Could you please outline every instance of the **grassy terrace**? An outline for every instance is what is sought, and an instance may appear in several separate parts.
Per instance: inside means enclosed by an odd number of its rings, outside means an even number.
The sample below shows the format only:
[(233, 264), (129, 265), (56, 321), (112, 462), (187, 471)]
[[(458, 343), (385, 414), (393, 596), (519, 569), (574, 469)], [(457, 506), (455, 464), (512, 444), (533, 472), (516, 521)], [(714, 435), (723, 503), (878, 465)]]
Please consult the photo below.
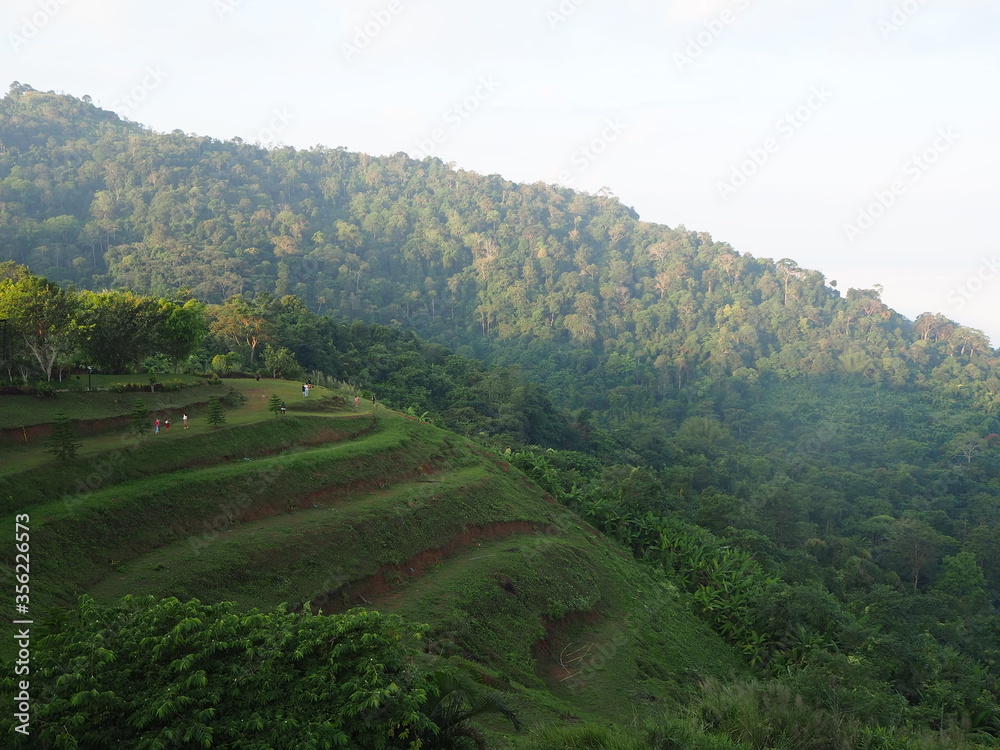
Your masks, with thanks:
[[(693, 616), (683, 597), (551, 500), (519, 473), (466, 439), (365, 402), (356, 411), (353, 400), (319, 387), (304, 400), (298, 382), (235, 380), (216, 386), (198, 385), (165, 394), (61, 393), (52, 403), (19, 396), (0, 400), (5, 439), (0, 445), (0, 491), (6, 528), (13, 528), (13, 513), (31, 514), (32, 614), (41, 622), (84, 591), (103, 601), (134, 594), (237, 601), (242, 607), (307, 606), (329, 612), (360, 606), (389, 610), (431, 625), (428, 652), (472, 667), (531, 723), (570, 717), (611, 721), (660, 709), (663, 699), (684, 701), (702, 677), (740, 671), (740, 660)], [(42, 426), (60, 408), (75, 421), (82, 446), (76, 461), (60, 462), (45, 451), (44, 426), (17, 442), (9, 429), (15, 423)], [(149, 417), (171, 418), (170, 433), (130, 435), (122, 419), (138, 395), (149, 405)], [(213, 429), (203, 417), (209, 395), (226, 395), (231, 387), (246, 397), (232, 399), (225, 426)], [(266, 405), (273, 392), (288, 403), (289, 413), (276, 419)], [(181, 430), (180, 413), (190, 415), (190, 430)]]

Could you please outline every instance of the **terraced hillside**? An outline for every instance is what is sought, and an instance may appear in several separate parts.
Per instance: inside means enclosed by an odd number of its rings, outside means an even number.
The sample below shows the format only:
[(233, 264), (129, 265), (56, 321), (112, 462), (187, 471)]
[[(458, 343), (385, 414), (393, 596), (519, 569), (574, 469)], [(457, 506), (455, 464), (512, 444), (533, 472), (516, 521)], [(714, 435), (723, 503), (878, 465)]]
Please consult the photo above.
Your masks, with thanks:
[[(353, 400), (320, 388), (306, 401), (292, 382), (226, 381), (247, 398), (229, 411), (226, 425), (215, 430), (204, 422), (201, 406), (191, 406), (191, 429), (182, 431), (178, 412), (187, 409), (181, 394), (155, 412), (175, 422), (169, 434), (123, 437), (121, 424), (107, 422), (104, 431), (85, 438), (77, 461), (57, 462), (35, 441), (1, 447), (0, 492), (9, 512), (30, 513), (32, 533), (32, 608), (35, 615), (70, 604), (84, 591), (105, 602), (131, 593), (235, 601), (245, 607), (272, 608), (280, 604), (332, 613), (356, 606), (393, 611), (432, 626), (426, 648), (435, 656), (469, 665), (532, 722), (570, 718), (615, 720), (662, 709), (664, 702), (685, 701), (703, 677), (739, 671), (739, 659), (695, 618), (673, 586), (639, 566), (499, 458), (459, 436), (368, 403), (355, 410)], [(280, 419), (266, 409), (269, 394), (277, 393), (292, 406)]]

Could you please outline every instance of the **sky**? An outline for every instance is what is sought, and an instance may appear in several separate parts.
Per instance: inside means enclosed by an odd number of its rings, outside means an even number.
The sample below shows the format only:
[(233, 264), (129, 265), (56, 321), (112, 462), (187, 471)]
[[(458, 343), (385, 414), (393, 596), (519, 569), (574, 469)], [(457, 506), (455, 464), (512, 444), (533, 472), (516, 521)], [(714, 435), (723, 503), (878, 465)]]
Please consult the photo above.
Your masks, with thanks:
[(0, 79), (79, 96), (151, 128), (300, 148), (321, 145), (380, 155), (436, 156), (456, 167), (521, 182), (550, 182), (592, 193), (609, 190), (645, 220), (709, 233), (744, 254), (794, 261), (821, 272), (840, 289), (883, 287), (882, 300), (909, 318), (933, 311), (985, 332), (1000, 346), (1000, 244), (990, 218), (1000, 203), (1000, 2), (989, 0), (517, 0), (485, 4), (454, 0), (72, 0), (4, 0), (0, 13)]

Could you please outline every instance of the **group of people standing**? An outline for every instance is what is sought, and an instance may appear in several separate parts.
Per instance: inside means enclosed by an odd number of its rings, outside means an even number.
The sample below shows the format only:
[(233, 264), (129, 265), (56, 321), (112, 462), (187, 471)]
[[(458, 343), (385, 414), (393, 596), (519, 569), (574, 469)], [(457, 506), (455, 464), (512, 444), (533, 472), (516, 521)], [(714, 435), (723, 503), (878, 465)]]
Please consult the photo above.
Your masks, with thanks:
[[(158, 417), (154, 422), (154, 434), (160, 434), (161, 421)], [(188, 429), (188, 416), (185, 412), (182, 416), (183, 429)], [(169, 417), (162, 422), (165, 432), (169, 432), (170, 424)]]
[[(170, 424), (169, 418), (162, 421), (158, 418), (154, 422), (154, 434), (159, 434), (162, 426), (165, 432), (169, 432)], [(303, 398), (307, 398), (313, 385), (311, 379), (302, 385)], [(185, 412), (182, 416), (183, 429), (188, 429), (188, 416)], [(359, 408), (360, 401), (360, 397), (356, 395), (354, 399), (355, 408)], [(376, 397), (373, 392), (371, 400), (373, 408), (377, 406), (377, 402)], [(281, 413), (285, 413), (286, 407), (282, 401)]]

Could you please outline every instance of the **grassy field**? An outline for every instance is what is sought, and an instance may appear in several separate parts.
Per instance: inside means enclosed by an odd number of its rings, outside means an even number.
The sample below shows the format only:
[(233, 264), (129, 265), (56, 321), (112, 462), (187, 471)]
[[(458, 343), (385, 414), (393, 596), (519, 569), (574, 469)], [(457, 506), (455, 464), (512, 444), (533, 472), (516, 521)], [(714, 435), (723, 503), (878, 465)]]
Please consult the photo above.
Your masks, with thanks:
[[(51, 403), (23, 396), (0, 397), (0, 413), (11, 426), (8, 400), (28, 409), (19, 416), (23, 425), (42, 425), (60, 406), (75, 423), (81, 447), (76, 460), (60, 461), (47, 452), (43, 427), (0, 446), (0, 499), (6, 528), (13, 528), (15, 512), (30, 514), (32, 565), (31, 611), (39, 621), (85, 592), (104, 602), (132, 593), (234, 601), (245, 607), (271, 608), (281, 603), (333, 613), (358, 605), (393, 611), (431, 626), (428, 649), (436, 658), (462, 663), (501, 693), (532, 726), (568, 721), (613, 721), (654, 715), (691, 697), (699, 679), (741, 671), (741, 660), (690, 613), (690, 604), (667, 581), (641, 566), (546, 496), (522, 475), (469, 440), (406, 417), (318, 387), (304, 400), (299, 383), (227, 379), (220, 385), (199, 385), (163, 394), (145, 394), (148, 420), (171, 418), (170, 432), (134, 434), (120, 417), (130, 412), (138, 393), (116, 402), (108, 393), (62, 393)], [(213, 429), (205, 420), (205, 404), (211, 395), (228, 396), (226, 425)], [(498, 746), (517, 747), (505, 726), (484, 724)], [(287, 402), (289, 412), (276, 418), (266, 407), (272, 392)], [(189, 413), (190, 429), (182, 430), (180, 414)]]

